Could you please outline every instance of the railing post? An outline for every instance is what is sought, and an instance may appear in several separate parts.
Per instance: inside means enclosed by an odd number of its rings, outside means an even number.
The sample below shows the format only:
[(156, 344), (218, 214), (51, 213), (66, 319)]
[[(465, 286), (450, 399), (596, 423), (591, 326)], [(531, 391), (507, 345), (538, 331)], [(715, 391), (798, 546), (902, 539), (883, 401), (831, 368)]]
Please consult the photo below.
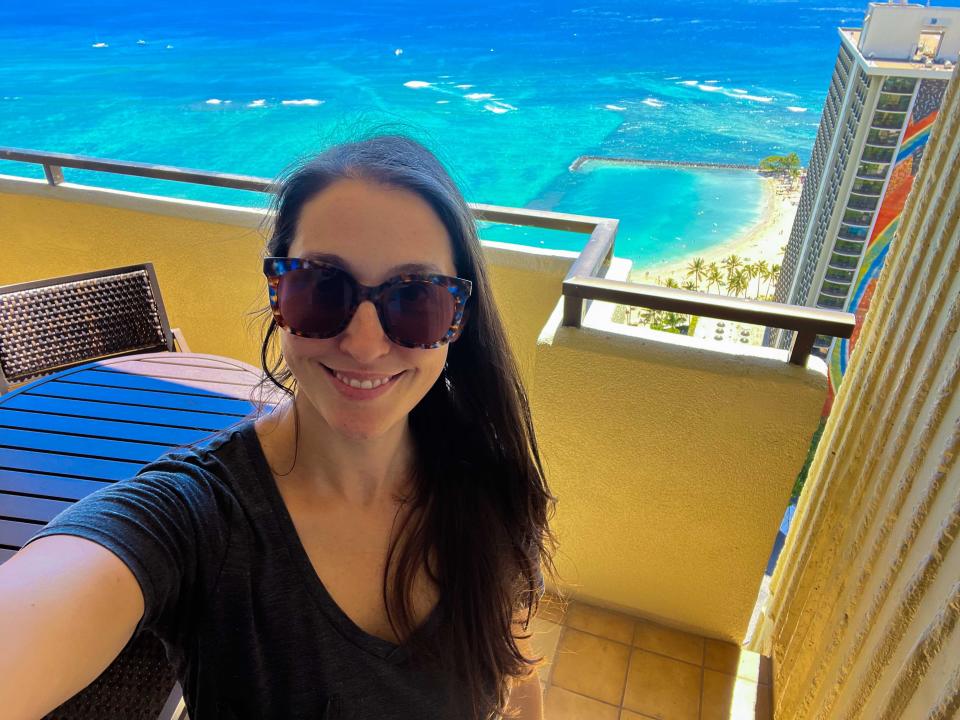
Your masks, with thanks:
[(61, 184), (64, 180), (62, 169), (60, 166), (44, 164), (43, 167), (44, 173), (48, 183), (51, 185), (56, 185)]
[(789, 362), (796, 365), (805, 366), (812, 349), (816, 337), (816, 333), (808, 330), (800, 331), (794, 331), (794, 336), (792, 342), (790, 352)]
[(581, 327), (584, 313), (584, 301), (582, 298), (564, 294), (563, 297), (563, 314), (562, 325), (566, 327)]

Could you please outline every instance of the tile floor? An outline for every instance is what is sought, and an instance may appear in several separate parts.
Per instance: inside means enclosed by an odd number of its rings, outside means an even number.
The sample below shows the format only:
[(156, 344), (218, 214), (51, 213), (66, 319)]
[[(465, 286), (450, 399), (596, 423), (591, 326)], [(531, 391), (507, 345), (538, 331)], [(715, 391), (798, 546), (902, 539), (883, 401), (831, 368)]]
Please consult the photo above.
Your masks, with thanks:
[(546, 594), (531, 625), (533, 648), (546, 659), (540, 670), (546, 720), (770, 720), (769, 664), (766, 659), (731, 644), (675, 630), (641, 619), (576, 602), (563, 603)]

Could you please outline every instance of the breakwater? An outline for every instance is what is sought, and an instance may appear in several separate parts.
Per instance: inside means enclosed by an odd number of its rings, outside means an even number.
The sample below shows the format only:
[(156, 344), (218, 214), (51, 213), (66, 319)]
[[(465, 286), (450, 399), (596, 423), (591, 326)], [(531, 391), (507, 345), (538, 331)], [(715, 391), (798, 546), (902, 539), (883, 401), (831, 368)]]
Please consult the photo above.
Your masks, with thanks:
[(569, 170), (574, 172), (578, 170), (585, 164), (595, 162), (607, 164), (638, 166), (650, 166), (695, 169), (713, 169), (758, 171), (758, 166), (754, 165), (705, 162), (664, 160), (635, 158), (611, 157), (588, 155), (581, 155), (569, 166)]

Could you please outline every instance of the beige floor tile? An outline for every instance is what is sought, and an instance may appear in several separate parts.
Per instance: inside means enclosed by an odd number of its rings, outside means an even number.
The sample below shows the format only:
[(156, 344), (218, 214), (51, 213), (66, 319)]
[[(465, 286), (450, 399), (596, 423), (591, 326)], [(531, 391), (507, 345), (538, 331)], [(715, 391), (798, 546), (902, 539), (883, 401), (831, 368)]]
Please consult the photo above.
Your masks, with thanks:
[(704, 662), (704, 667), (720, 672), (730, 674), (736, 674), (739, 666), (740, 648), (735, 644), (707, 638), (705, 643)]
[(543, 681), (547, 680), (553, 664), (560, 636), (563, 629), (561, 625), (536, 617), (531, 622), (529, 630), (532, 634), (531, 643), (534, 651), (538, 656), (543, 655), (545, 664), (540, 667), (540, 676)]
[(699, 665), (703, 664), (704, 644), (704, 638), (691, 634), (638, 619), (633, 644), (637, 647)]
[(618, 720), (618, 707), (579, 695), (556, 686), (551, 686), (547, 691), (544, 704), (544, 716), (549, 720)]
[(665, 720), (698, 720), (700, 700), (701, 668), (678, 660), (635, 649), (631, 658), (623, 704), (624, 708)]
[(633, 639), (635, 620), (629, 616), (576, 602), (567, 609), (564, 625), (629, 645)]
[(546, 592), (541, 599), (538, 606), (537, 617), (559, 624), (563, 624), (568, 601), (560, 599), (556, 596)]
[(705, 669), (704, 674), (701, 720), (755, 720), (755, 712), (758, 690), (758, 684), (742, 678)]
[(624, 685), (630, 650), (628, 646), (588, 634), (568, 627), (564, 633), (556, 653), (551, 678), (553, 684), (580, 694), (619, 706)]

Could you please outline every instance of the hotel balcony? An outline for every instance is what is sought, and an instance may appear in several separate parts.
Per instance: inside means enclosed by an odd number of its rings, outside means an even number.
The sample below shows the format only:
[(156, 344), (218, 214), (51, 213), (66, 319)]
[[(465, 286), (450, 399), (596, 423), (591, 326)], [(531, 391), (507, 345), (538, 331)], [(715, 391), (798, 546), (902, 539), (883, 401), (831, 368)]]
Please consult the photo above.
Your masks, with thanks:
[[(878, 529), (877, 505), (854, 501), (890, 486), (873, 468), (930, 448), (930, 442), (885, 443), (875, 457), (859, 443), (864, 433), (896, 425), (868, 396), (876, 387), (883, 402), (896, 398), (898, 389), (859, 380), (862, 370), (887, 379), (883, 366), (853, 364), (825, 430), (783, 557), (771, 581), (764, 573), (799, 471), (804, 464), (827, 397), (827, 367), (809, 354), (817, 336), (850, 337), (852, 315), (627, 283), (629, 262), (615, 255), (617, 221), (475, 204), (474, 213), (479, 220), (545, 227), (584, 235), (580, 253), (483, 242), (495, 297), (527, 389), (547, 478), (559, 502), (552, 526), (559, 538), (559, 583), (552, 584), (533, 627), (535, 648), (544, 655), (545, 716), (551, 720), (813, 718), (821, 706), (882, 718), (896, 679), (858, 661), (822, 668), (859, 639), (845, 636), (834, 615), (844, 610), (852, 628), (859, 628), (873, 606), (841, 602), (834, 596), (859, 577), (862, 534), (847, 538), (850, 527)], [(268, 184), (258, 179), (0, 150), (0, 158), (41, 163), (46, 180), (0, 176), (0, 208), (5, 240), (0, 285), (149, 261), (155, 266), (171, 323), (180, 327), (195, 352), (217, 354), (259, 365), (259, 337), (243, 315), (266, 304), (261, 266), (263, 210), (154, 196), (64, 182), (64, 166), (133, 174), (260, 190)], [(613, 322), (614, 308), (623, 304), (793, 330), (794, 342), (789, 351), (663, 333)], [(911, 634), (890, 644), (908, 654), (921, 629), (941, 612), (939, 585), (931, 607), (917, 608), (901, 623)], [(954, 415), (906, 413), (903, 433), (930, 426), (938, 443)], [(931, 686), (948, 673), (935, 647), (923, 656), (936, 665), (928, 682), (923, 668), (912, 675), (924, 691), (917, 704), (942, 693)], [(902, 256), (915, 244), (917, 252), (960, 252), (960, 242), (925, 242), (908, 238), (895, 246)], [(866, 342), (886, 352), (888, 336), (868, 326)], [(903, 360), (898, 348), (881, 358), (890, 364)], [(939, 305), (920, 303), (916, 312), (934, 312)], [(861, 679), (870, 672), (874, 685), (865, 691)], [(904, 347), (926, 333), (901, 337)], [(868, 567), (884, 569), (885, 554)], [(901, 547), (899, 529), (889, 545)], [(913, 286), (893, 281), (895, 292)]]

